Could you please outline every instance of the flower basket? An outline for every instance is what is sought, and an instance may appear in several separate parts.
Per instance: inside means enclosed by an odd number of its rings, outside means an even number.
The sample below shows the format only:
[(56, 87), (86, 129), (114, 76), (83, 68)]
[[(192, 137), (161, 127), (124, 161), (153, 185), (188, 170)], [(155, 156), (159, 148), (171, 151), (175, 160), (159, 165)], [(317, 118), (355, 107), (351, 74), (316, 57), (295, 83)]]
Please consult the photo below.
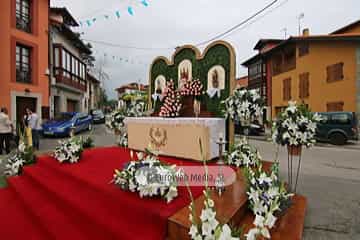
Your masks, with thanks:
[(296, 145), (298, 146), (293, 145), (289, 145), (287, 146), (288, 150), (288, 154), (292, 156), (300, 156), (302, 152), (302, 145)]

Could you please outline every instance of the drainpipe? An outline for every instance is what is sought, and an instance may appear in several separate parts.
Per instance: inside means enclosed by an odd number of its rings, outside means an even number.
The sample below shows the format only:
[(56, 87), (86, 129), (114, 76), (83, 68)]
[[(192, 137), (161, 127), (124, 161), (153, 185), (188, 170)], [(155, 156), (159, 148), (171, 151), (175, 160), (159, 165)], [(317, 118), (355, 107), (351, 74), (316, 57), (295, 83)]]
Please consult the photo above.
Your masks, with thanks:
[(49, 71), (48, 78), (48, 90), (49, 108), (49, 116), (50, 120), (53, 116), (52, 107), (53, 100), (51, 96), (51, 87), (52, 83), (51, 83), (53, 75), (53, 69), (52, 65), (53, 55), (53, 43), (52, 30), (50, 20), (50, 0), (48, 0), (48, 67)]

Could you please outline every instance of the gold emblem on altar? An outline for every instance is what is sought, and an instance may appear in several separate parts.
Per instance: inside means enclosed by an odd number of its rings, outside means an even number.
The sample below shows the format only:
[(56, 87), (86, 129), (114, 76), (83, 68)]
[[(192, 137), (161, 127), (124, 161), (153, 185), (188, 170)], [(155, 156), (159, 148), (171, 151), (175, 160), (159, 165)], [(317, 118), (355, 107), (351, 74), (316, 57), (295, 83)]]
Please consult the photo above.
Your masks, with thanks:
[(157, 148), (159, 148), (166, 145), (167, 139), (167, 132), (165, 129), (157, 127), (152, 127), (151, 126), (149, 135), (151, 140), (151, 144), (155, 146)]

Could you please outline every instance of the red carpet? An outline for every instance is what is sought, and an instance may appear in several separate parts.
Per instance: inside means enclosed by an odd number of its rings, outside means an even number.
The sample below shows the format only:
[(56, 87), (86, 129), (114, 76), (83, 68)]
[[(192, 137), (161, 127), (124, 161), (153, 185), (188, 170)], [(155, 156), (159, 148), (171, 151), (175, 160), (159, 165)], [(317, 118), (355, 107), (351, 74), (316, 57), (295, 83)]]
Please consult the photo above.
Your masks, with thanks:
[[(99, 148), (85, 151), (79, 164), (60, 164), (50, 157), (40, 157), (36, 165), (25, 168), (22, 176), (9, 178), (9, 188), (0, 190), (0, 239), (20, 240), (25, 239), (74, 239), (78, 240), (101, 239), (166, 239), (167, 218), (172, 215), (190, 202), (186, 188), (179, 187), (179, 196), (168, 205), (165, 200), (159, 198), (153, 199), (141, 199), (137, 193), (126, 192), (110, 183), (115, 168), (121, 168), (129, 159), (129, 153), (126, 149), (115, 147), (109, 148)], [(172, 158), (160, 158), (164, 161), (181, 165), (194, 165), (198, 163), (186, 162)], [(196, 198), (202, 193), (202, 188), (191, 188)]]

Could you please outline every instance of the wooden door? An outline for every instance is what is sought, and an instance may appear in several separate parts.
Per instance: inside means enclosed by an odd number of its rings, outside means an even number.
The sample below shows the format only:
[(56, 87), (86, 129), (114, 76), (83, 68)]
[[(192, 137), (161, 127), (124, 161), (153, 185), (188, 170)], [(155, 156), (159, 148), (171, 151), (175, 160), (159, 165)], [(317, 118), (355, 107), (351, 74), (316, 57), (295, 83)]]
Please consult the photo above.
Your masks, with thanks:
[(77, 101), (73, 100), (69, 100), (68, 98), (67, 103), (67, 112), (76, 112)]
[(26, 97), (16, 97), (16, 124), (22, 126), (24, 116), (26, 112), (26, 108), (28, 108), (34, 112), (38, 111), (37, 110), (37, 100), (36, 98)]

